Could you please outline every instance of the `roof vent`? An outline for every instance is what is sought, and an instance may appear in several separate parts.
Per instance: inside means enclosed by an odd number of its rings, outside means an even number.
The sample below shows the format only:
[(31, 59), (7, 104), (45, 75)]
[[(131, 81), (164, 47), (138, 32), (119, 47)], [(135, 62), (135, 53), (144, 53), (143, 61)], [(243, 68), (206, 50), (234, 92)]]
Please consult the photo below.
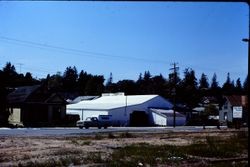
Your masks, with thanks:
[(102, 93), (102, 96), (125, 96), (125, 93), (123, 92), (119, 92), (115, 93)]

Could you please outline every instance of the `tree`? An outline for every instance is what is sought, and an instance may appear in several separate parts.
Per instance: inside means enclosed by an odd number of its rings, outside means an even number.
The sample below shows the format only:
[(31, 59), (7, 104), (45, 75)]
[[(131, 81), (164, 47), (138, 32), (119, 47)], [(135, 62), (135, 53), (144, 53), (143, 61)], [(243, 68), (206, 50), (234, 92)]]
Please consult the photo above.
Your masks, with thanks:
[(47, 76), (48, 88), (52, 91), (57, 92), (62, 91), (63, 83), (62, 84), (63, 78), (60, 72), (56, 72), (58, 73), (51, 76), (49, 75)]
[(153, 91), (154, 94), (156, 94), (160, 95), (164, 97), (167, 97), (166, 92), (167, 94), (167, 82), (166, 80), (162, 75), (161, 73), (160, 75), (152, 77)]
[(63, 87), (65, 91), (72, 92), (76, 91), (77, 85), (77, 83), (78, 75), (77, 70), (75, 66), (73, 67), (67, 67), (64, 73), (63, 78)]
[(17, 73), (14, 65), (13, 65), (9, 62), (8, 61), (3, 69), (3, 80), (0, 81), (5, 83), (3, 84), (9, 87), (16, 87), (18, 85), (16, 81), (17, 79), (18, 74)]
[(235, 94), (237, 94), (241, 95), (243, 90), (242, 85), (239, 77), (236, 81), (235, 92)]
[(23, 80), (24, 80), (24, 84), (25, 86), (29, 85), (33, 85), (37, 83), (37, 81), (33, 79), (32, 74), (29, 72), (27, 72), (24, 77)]
[(248, 88), (249, 84), (248, 79), (248, 74), (243, 84), (243, 88), (244, 94), (248, 94), (248, 90), (249, 86)]
[(212, 78), (211, 81), (211, 85), (209, 91), (209, 95), (212, 96), (213, 96), (217, 98), (221, 98), (221, 89), (218, 82), (217, 81), (217, 77), (216, 73), (214, 73)]
[(121, 80), (123, 81), (118, 81), (117, 84), (117, 89), (119, 92), (123, 92), (127, 95), (132, 95), (136, 94), (138, 89), (137, 90), (137, 86), (135, 82), (136, 81), (130, 80)]
[(195, 71), (189, 68), (186, 68), (184, 72), (184, 79), (182, 80), (180, 90), (181, 88), (179, 95), (180, 96), (179, 98), (181, 99), (191, 108), (195, 107), (200, 100), (200, 97), (198, 93), (197, 82), (197, 80), (195, 76)]
[(3, 69), (3, 72), (6, 73), (11, 74), (9, 75), (13, 74), (11, 75), (16, 75), (17, 73), (14, 65), (13, 65), (9, 62), (8, 61)]
[(203, 72), (199, 81), (199, 89), (208, 89), (209, 85), (207, 77)]
[(212, 120), (214, 119), (209, 120), (209, 118), (209, 116), (217, 116), (219, 115), (219, 111), (215, 105), (211, 104), (209, 104), (201, 114), (201, 118), (203, 122), (203, 126), (204, 130), (206, 125), (209, 124), (209, 121), (210, 121), (210, 123), (214, 124), (218, 125), (217, 126), (217, 128), (219, 128), (219, 124), (218, 120)]
[(218, 89), (219, 87), (219, 83), (217, 81), (217, 77), (216, 73), (214, 73), (212, 79), (211, 85), (211, 89)]
[(103, 86), (104, 78), (105, 77), (101, 76), (95, 75), (97, 76), (91, 76), (91, 78), (87, 81), (86, 85), (85, 90), (86, 95), (101, 95), (103, 93), (104, 89), (104, 84)]
[(149, 71), (145, 71), (144, 74), (143, 78), (142, 76), (141, 78), (141, 73), (137, 82), (139, 92), (137, 93), (142, 94), (152, 94), (153, 90), (152, 92), (152, 81), (151, 77), (152, 77)]
[(78, 86), (78, 90), (80, 93), (80, 95), (86, 95), (85, 88), (86, 90), (86, 85), (88, 81), (92, 76), (93, 75), (88, 74), (88, 73), (82, 70), (80, 71), (82, 72), (80, 72), (77, 84)]
[(223, 94), (228, 95), (232, 95), (234, 88), (234, 84), (233, 83), (235, 82), (232, 82), (230, 77), (230, 73), (227, 73), (227, 78), (224, 84), (223, 85), (222, 90)]

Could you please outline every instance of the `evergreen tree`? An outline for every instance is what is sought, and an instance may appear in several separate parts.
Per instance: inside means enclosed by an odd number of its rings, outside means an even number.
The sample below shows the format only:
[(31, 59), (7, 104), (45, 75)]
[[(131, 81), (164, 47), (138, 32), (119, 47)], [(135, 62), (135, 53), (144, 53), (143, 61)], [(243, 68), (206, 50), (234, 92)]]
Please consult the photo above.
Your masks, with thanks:
[(235, 94), (237, 94), (241, 95), (243, 90), (242, 85), (239, 77), (236, 81), (235, 92)]
[(117, 88), (119, 92), (123, 92), (127, 95), (132, 95), (137, 94), (137, 84), (132, 80), (121, 80), (123, 81), (118, 81), (117, 84)]
[(4, 79), (0, 81), (5, 83), (3, 84), (7, 86), (10, 87), (16, 87), (18, 86), (17, 79), (18, 74), (17, 73), (14, 65), (13, 65), (9, 62), (8, 61), (3, 69), (3, 77)]
[(234, 90), (234, 82), (232, 82), (230, 77), (230, 73), (227, 73), (227, 77), (226, 81), (223, 85), (222, 90), (223, 94), (228, 95), (232, 95)]
[(104, 77), (102, 76), (95, 75), (97, 76), (91, 76), (89, 80), (87, 81), (85, 89), (85, 94), (88, 95), (101, 95), (104, 91), (104, 86), (103, 81), (104, 83)]
[(198, 93), (197, 85), (197, 80), (195, 76), (195, 71), (191, 69), (187, 68), (184, 72), (184, 79), (182, 80), (181, 87), (180, 97), (188, 106), (192, 108), (195, 107), (200, 100), (200, 97)]
[(207, 77), (203, 72), (199, 81), (199, 89), (208, 89), (209, 85)]
[(217, 76), (215, 72), (212, 78), (211, 87), (211, 89), (218, 89), (219, 87), (219, 83), (217, 81)]
[(67, 67), (64, 73), (63, 78), (63, 86), (64, 90), (68, 92), (72, 92), (76, 91), (77, 83), (78, 75), (76, 67), (75, 66), (73, 67)]
[(248, 88), (249, 84), (248, 79), (248, 74), (243, 84), (243, 88), (244, 94), (248, 94), (249, 93), (248, 90), (249, 86)]
[(164, 97), (167, 97), (167, 82), (166, 80), (162, 75), (161, 73), (160, 75), (156, 76), (153, 77), (152, 80), (153, 93), (156, 94), (160, 95)]
[(56, 92), (64, 91), (63, 90), (63, 78), (60, 72), (56, 72), (58, 73), (51, 76), (49, 74), (47, 77), (48, 87), (51, 91)]
[(88, 74), (88, 73), (83, 71), (82, 69), (81, 72), (80, 72), (77, 84), (78, 84), (78, 90), (80, 93), (80, 95), (87, 95), (85, 91), (86, 89), (86, 85), (88, 81), (89, 81), (92, 76), (93, 75)]
[(152, 77), (149, 71), (145, 71), (144, 74), (143, 78), (142, 76), (141, 78), (141, 73), (138, 80), (136, 83), (137, 83), (139, 92), (137, 93), (142, 94), (152, 94), (153, 90), (152, 92), (152, 80), (151, 76)]

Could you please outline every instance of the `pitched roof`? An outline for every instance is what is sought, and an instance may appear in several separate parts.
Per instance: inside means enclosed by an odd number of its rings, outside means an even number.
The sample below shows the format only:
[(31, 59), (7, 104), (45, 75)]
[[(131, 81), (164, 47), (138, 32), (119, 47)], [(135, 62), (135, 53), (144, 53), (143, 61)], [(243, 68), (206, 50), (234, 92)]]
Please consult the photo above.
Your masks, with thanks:
[(91, 100), (98, 98), (100, 96), (79, 96), (77, 97), (73, 100), (69, 102), (73, 104), (77, 103), (82, 102), (80, 101)]
[[(146, 102), (154, 98), (159, 97), (158, 95), (131, 95), (127, 96), (121, 95), (117, 95), (115, 96), (102, 96), (99, 98), (91, 100), (86, 101), (82, 101), (78, 103), (74, 104), (67, 105), (67, 109), (96, 109), (105, 110), (123, 107), (125, 106), (129, 106), (141, 104)], [(169, 103), (170, 106), (173, 104)]]
[(235, 95), (231, 95), (233, 96), (225, 96), (227, 100), (231, 103), (232, 106), (246, 106), (247, 104), (247, 100), (248, 102), (247, 97), (248, 96)]
[(19, 87), (8, 95), (7, 98), (9, 104), (20, 104), (25, 102), (38, 103), (47, 103), (51, 102), (51, 100), (57, 97), (58, 98), (59, 98), (61, 102), (58, 103), (66, 103), (66, 101), (60, 96), (56, 93), (49, 92), (49, 91), (45, 85), (35, 85), (33, 86), (27, 86)]
[(16, 88), (16, 90), (15, 90), (8, 95), (7, 98), (8, 102), (11, 103), (20, 103), (26, 101), (27, 98), (35, 91), (41, 86), (39, 85), (35, 85), (33, 86), (25, 86)]
[[(163, 115), (167, 117), (173, 117), (174, 116), (174, 112), (171, 108), (171, 110), (160, 109), (150, 108), (150, 110), (156, 113)], [(182, 114), (176, 111), (175, 114), (176, 117), (184, 117), (185, 119), (185, 115)]]

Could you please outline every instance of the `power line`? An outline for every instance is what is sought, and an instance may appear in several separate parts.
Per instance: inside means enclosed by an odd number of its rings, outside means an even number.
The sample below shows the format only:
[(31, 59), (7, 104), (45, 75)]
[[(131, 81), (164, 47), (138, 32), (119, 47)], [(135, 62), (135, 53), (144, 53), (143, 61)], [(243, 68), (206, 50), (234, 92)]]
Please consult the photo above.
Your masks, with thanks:
[(4, 36), (0, 36), (0, 39), (8, 42), (16, 42), (13, 44), (20, 44), (30, 47), (34, 47), (42, 49), (51, 49), (63, 52), (64, 53), (69, 53), (74, 55), (89, 56), (91, 55), (97, 57), (106, 58), (110, 58), (110, 57), (114, 58), (132, 60), (141, 61), (153, 63), (159, 63), (163, 64), (170, 63), (162, 60), (157, 60), (141, 58), (125, 56), (117, 56), (109, 54), (97, 52), (88, 51), (77, 49), (67, 48), (65, 47), (52, 45), (39, 43), (37, 42), (30, 41), (17, 39)]

